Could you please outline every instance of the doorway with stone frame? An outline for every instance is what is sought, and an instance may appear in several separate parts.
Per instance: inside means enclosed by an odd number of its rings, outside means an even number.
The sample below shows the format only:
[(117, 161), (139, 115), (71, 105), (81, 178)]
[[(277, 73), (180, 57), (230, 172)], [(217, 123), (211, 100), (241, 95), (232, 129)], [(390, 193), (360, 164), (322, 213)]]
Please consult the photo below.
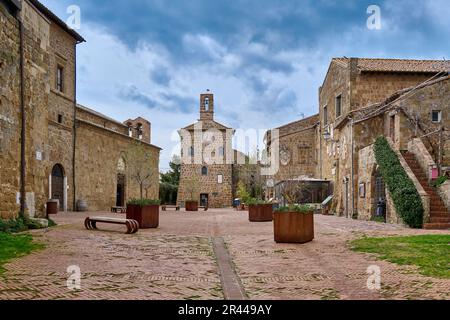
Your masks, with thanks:
[(63, 167), (60, 163), (53, 166), (50, 178), (50, 198), (54, 200), (58, 200), (58, 210), (66, 211), (66, 205), (67, 193), (66, 195), (67, 187), (67, 181), (65, 177), (65, 172)]

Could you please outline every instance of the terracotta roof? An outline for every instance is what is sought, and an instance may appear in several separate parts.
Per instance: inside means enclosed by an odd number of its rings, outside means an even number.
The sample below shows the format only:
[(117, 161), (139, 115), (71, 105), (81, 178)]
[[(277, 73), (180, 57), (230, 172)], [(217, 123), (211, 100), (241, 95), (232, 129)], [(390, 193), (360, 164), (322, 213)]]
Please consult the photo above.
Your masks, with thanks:
[(388, 72), (429, 73), (436, 73), (444, 71), (450, 72), (450, 61), (438, 60), (419, 60), (397, 59), (383, 59), (361, 58), (334, 58), (333, 60), (339, 63), (344, 63), (348, 65), (351, 59), (357, 60), (357, 68), (363, 72)]

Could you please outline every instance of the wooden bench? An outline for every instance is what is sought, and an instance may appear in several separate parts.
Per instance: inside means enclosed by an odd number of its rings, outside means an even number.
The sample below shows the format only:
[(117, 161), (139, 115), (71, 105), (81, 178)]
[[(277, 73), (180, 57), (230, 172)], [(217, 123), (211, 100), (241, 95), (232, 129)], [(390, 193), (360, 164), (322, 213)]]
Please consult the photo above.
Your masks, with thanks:
[(136, 220), (126, 219), (111, 218), (105, 217), (87, 217), (85, 221), (85, 225), (86, 229), (91, 230), (97, 230), (97, 223), (102, 223), (115, 224), (124, 225), (128, 228), (126, 234), (132, 234), (136, 233), (139, 229), (139, 224)]
[(116, 213), (126, 213), (126, 207), (119, 207), (115, 206), (117, 207), (112, 207), (111, 210), (111, 212)]
[(168, 205), (163, 205), (162, 207), (162, 211), (167, 211), (167, 209), (175, 209), (176, 211), (180, 211), (180, 206)]

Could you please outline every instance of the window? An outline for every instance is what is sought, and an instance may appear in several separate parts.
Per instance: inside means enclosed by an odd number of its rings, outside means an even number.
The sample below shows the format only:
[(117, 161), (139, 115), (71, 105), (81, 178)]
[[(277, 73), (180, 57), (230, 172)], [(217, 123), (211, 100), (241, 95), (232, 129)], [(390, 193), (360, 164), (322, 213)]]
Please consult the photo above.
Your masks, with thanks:
[(202, 166), (202, 172), (201, 172), (203, 176), (207, 176), (208, 174), (208, 169), (205, 165), (203, 168)]
[(337, 98), (336, 96), (336, 118), (340, 117), (342, 114), (342, 97), (340, 94)]
[(223, 182), (223, 175), (218, 175), (218, 184), (222, 184)]
[(143, 138), (143, 133), (142, 124), (139, 123), (137, 126), (138, 138), (140, 140), (144, 139)]
[(194, 146), (191, 146), (189, 150), (189, 156), (194, 156)]
[(224, 156), (224, 148), (223, 147), (219, 147), (219, 156), (222, 157)]
[(59, 66), (58, 65), (57, 70), (56, 84), (56, 88), (59, 92), (63, 92), (64, 88), (63, 89), (64, 71), (63, 67)]
[(432, 111), (432, 122), (435, 123), (440, 123), (442, 120), (442, 112), (440, 111), (434, 110), (436, 111)]
[(63, 123), (63, 115), (59, 114), (58, 115), (58, 123), (61, 124)]
[(324, 113), (323, 118), (324, 126), (328, 125), (328, 108), (326, 105), (324, 108)]
[(205, 110), (208, 111), (209, 111), (210, 105), (210, 101), (208, 97), (206, 97), (205, 100)]

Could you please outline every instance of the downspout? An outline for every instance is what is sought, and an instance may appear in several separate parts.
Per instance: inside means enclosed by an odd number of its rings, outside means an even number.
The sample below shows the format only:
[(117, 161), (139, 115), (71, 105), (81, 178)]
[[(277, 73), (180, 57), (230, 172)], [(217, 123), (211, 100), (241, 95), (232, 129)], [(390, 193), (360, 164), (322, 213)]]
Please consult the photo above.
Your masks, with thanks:
[(26, 202), (26, 187), (25, 189), (26, 181), (26, 124), (25, 103), (25, 99), (24, 58), (24, 29), (22, 21), (20, 17), (21, 16), (17, 16), (17, 20), (19, 24), (19, 34), (20, 42), (19, 40), (20, 52), (20, 101), (21, 123), (21, 142), (20, 179), (20, 216), (25, 218)]
[(77, 94), (77, 65), (76, 61), (77, 51), (77, 46), (79, 42), (77, 41), (74, 46), (74, 99), (73, 122), (73, 147), (72, 162), (72, 166), (73, 200), (73, 206), (72, 210), (76, 212), (76, 150), (77, 134), (76, 130), (77, 126), (77, 98), (76, 100)]
[(354, 189), (355, 184), (354, 177), (354, 120), (351, 116), (349, 119), (351, 124), (351, 195), (352, 215), (352, 219), (355, 214), (355, 204)]

